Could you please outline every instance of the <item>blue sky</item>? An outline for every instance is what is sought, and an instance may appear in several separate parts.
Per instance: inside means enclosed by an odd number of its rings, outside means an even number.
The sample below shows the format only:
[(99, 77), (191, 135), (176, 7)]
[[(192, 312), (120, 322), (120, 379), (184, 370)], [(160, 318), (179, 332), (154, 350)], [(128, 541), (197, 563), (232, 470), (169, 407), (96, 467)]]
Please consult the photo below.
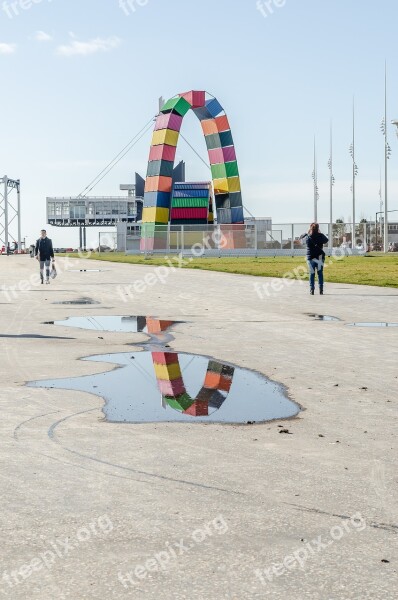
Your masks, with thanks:
[[(254, 0), (168, 0), (132, 0), (122, 8), (117, 0), (19, 0), (0, 1), (0, 61), (2, 77), (2, 131), (0, 149), (1, 173), (23, 180), (23, 235), (32, 240), (45, 221), (45, 196), (78, 194), (156, 112), (158, 96), (168, 97), (192, 89), (206, 89), (218, 98), (229, 115), (237, 148), (245, 205), (257, 216), (271, 216), (275, 222), (310, 221), (313, 213), (312, 171), (313, 135), (317, 135), (320, 191), (319, 221), (328, 221), (328, 188), (329, 122), (333, 117), (335, 142), (335, 216), (351, 217), (350, 157), (352, 97), (355, 93), (357, 110), (358, 216), (370, 217), (378, 210), (379, 172), (383, 159), (383, 139), (379, 128), (383, 113), (384, 60), (389, 62), (389, 118), (398, 118), (398, 74), (396, 34), (398, 11), (396, 0), (341, 0), (278, 0), (259, 3), (262, 13)], [(95, 190), (98, 195), (118, 195), (119, 183), (131, 181), (135, 169), (145, 174), (150, 138), (150, 132)], [(388, 129), (393, 153), (390, 163), (390, 209), (398, 208), (398, 141), (392, 126)], [(177, 156), (186, 159), (189, 179), (208, 177), (208, 171), (181, 139)], [(205, 158), (205, 144), (194, 116), (187, 115), (183, 133)], [(54, 229), (51, 234), (59, 245), (76, 242), (78, 235)]]

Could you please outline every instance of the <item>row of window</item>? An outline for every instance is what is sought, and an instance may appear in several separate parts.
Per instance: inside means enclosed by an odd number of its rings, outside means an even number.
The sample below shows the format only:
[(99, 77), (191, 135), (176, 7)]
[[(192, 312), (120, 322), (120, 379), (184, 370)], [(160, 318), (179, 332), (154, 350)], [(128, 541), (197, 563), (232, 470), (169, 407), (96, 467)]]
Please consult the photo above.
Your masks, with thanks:
[(85, 201), (75, 203), (63, 202), (48, 202), (48, 218), (55, 217), (66, 219), (73, 218), (85, 219), (83, 218), (94, 218), (97, 216), (114, 216), (123, 215), (134, 216), (135, 203), (133, 202), (113, 201), (95, 202), (89, 202), (87, 206)]

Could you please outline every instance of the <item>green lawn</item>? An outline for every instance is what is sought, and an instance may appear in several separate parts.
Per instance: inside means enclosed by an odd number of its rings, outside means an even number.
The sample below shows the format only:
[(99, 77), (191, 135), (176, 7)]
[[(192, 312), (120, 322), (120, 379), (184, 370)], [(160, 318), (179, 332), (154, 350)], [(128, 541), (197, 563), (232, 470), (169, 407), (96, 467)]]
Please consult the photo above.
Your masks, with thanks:
[[(330, 282), (337, 283), (346, 283), (398, 288), (398, 253), (389, 255), (375, 254), (360, 256), (328, 259), (325, 268), (325, 279)], [(306, 277), (302, 269), (295, 273), (295, 269), (306, 265), (304, 257), (294, 257), (258, 258), (240, 257), (238, 258), (206, 258), (184, 259), (183, 268), (198, 269), (264, 277), (283, 277), (288, 274), (297, 279)], [(103, 254), (93, 253), (90, 258), (110, 262), (159, 266), (163, 265), (168, 266), (170, 261), (178, 267), (178, 257), (171, 255), (167, 260), (162, 257), (145, 258), (144, 256), (127, 256), (122, 253), (115, 253)], [(79, 257), (75, 254), (68, 256)]]

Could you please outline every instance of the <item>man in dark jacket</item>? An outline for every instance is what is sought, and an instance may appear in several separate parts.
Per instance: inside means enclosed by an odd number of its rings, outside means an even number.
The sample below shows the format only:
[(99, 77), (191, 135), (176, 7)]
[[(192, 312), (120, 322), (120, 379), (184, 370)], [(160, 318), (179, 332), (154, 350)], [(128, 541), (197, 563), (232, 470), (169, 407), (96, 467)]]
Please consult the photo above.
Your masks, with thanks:
[(55, 261), (52, 240), (47, 237), (46, 230), (41, 230), (41, 237), (37, 240), (35, 250), (35, 255), (37, 259), (40, 263), (40, 273), (41, 283), (44, 284), (44, 268), (46, 268), (46, 284), (50, 284), (50, 269), (51, 259), (54, 264)]
[(318, 223), (312, 223), (308, 234), (304, 234), (300, 239), (305, 239), (307, 247), (307, 261), (309, 269), (310, 289), (311, 295), (314, 295), (315, 289), (315, 274), (318, 273), (318, 279), (320, 294), (323, 295), (324, 291), (324, 282), (323, 269), (326, 255), (323, 249), (323, 246), (328, 243), (328, 238), (320, 232), (319, 225)]

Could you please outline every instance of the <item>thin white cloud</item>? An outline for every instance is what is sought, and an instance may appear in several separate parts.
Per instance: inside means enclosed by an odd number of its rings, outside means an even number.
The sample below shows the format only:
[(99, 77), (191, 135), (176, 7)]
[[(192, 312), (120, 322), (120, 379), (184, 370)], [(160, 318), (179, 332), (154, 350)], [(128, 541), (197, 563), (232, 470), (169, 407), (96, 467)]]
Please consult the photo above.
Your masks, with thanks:
[(16, 44), (4, 43), (0, 43), (0, 55), (7, 55), (15, 53), (17, 47)]
[(121, 43), (121, 39), (115, 36), (104, 39), (105, 38), (97, 38), (84, 42), (73, 39), (68, 45), (62, 45), (57, 48), (57, 54), (67, 57), (76, 55), (85, 56), (91, 55), (100, 52), (107, 52), (119, 47)]
[(34, 35), (34, 39), (39, 42), (48, 42), (53, 41), (53, 36), (45, 32), (40, 30), (41, 31), (37, 31)]

